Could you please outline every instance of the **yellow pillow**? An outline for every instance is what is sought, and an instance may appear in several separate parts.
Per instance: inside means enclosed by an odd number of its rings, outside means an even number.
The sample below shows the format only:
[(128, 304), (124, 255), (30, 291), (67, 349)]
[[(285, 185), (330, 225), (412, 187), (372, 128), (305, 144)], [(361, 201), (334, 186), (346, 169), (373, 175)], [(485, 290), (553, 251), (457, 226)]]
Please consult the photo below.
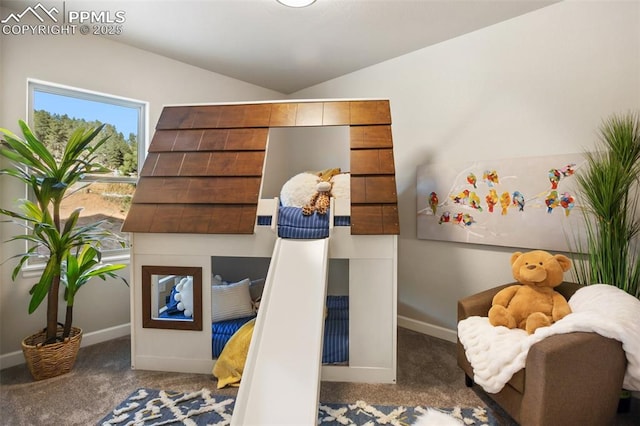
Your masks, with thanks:
[(212, 373), (218, 380), (217, 385), (218, 390), (227, 386), (239, 386), (247, 356), (255, 324), (255, 318), (246, 323), (239, 329), (234, 334), (225, 346), (213, 368)]

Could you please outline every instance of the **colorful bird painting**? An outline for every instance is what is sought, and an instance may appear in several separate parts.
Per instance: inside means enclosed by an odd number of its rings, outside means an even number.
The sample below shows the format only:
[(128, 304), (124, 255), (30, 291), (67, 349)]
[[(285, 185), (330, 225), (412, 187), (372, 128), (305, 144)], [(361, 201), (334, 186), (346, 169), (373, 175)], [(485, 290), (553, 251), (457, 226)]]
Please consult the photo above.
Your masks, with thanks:
[(571, 196), (568, 192), (564, 192), (560, 199), (560, 205), (564, 208), (565, 214), (565, 216), (569, 216), (572, 208), (574, 207), (574, 197)]
[(469, 205), (473, 208), (481, 212), (482, 212), (481, 202), (479, 197), (475, 192), (471, 192), (469, 195)]
[(575, 169), (573, 168), (577, 165), (574, 163), (570, 163), (572, 164), (569, 164), (560, 169), (560, 171), (563, 177), (567, 177), (572, 175), (575, 173)]
[(430, 193), (429, 201), (429, 205), (434, 215), (436, 214), (437, 208), (439, 201), (438, 197), (435, 191)]
[(554, 208), (558, 207), (560, 204), (560, 202), (557, 191), (551, 191), (547, 196), (545, 200), (545, 203), (547, 207), (547, 213), (551, 214)]
[(493, 171), (485, 171), (483, 174), (483, 179), (487, 184), (490, 187), (492, 187), (498, 184), (499, 184), (499, 179), (498, 174), (496, 170), (491, 170)]
[(513, 201), (513, 205), (518, 207), (518, 211), (523, 211), (524, 209), (525, 203), (525, 199), (523, 194), (518, 191), (514, 191), (513, 196), (512, 194)]
[(505, 191), (501, 194), (500, 199), (500, 203), (502, 208), (501, 213), (501, 215), (507, 215), (509, 206), (510, 206), (511, 202), (511, 198), (509, 193)]
[(488, 211), (491, 213), (495, 212), (494, 211), (494, 207), (498, 202), (498, 196), (496, 190), (492, 188), (486, 196), (485, 199), (488, 207)]
[(466, 213), (462, 215), (462, 223), (466, 226), (470, 226), (475, 222), (474, 218), (470, 214)]
[(451, 218), (450, 216), (450, 212), (449, 211), (445, 211), (440, 217), (439, 222), (439, 224), (445, 223), (449, 223)]
[(474, 187), (474, 189), (477, 188), (477, 179), (474, 173), (469, 173), (469, 174), (466, 179), (468, 180), (466, 181)]
[(455, 196), (451, 196), (451, 198), (455, 203), (460, 204), (466, 204), (470, 193), (470, 191), (466, 189)]
[(548, 174), (549, 180), (551, 183), (551, 189), (557, 189), (561, 176), (561, 172), (557, 169), (551, 169)]

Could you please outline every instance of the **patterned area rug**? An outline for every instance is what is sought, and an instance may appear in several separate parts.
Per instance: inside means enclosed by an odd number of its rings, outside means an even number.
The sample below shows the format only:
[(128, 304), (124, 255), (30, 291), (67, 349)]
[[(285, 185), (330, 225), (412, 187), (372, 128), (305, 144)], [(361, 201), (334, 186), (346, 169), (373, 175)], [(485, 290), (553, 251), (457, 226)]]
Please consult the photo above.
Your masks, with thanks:
[[(177, 424), (192, 425), (210, 425), (221, 426), (230, 424), (235, 401), (234, 397), (214, 395), (207, 389), (186, 393), (141, 388), (137, 390), (98, 423), (102, 426), (144, 426)], [(382, 425), (405, 426), (413, 424), (415, 420), (427, 411), (429, 407), (377, 406), (368, 404), (363, 401), (358, 401), (354, 404), (319, 404), (318, 425), (346, 425), (369, 426)], [(482, 408), (456, 408), (436, 409), (458, 420), (465, 426), (496, 425), (496, 421)]]

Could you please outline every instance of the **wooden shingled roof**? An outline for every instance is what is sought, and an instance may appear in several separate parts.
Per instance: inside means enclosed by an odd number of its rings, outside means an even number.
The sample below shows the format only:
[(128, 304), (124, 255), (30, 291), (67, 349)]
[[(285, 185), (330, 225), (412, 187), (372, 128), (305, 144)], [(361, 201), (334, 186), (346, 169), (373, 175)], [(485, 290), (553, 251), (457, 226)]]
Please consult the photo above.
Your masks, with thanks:
[(385, 100), (289, 102), (164, 107), (141, 172), (131, 207), (122, 228), (124, 232), (168, 233), (253, 234), (269, 128), (274, 127), (350, 126), (351, 219), (351, 235), (399, 234), (399, 224), (389, 102)]

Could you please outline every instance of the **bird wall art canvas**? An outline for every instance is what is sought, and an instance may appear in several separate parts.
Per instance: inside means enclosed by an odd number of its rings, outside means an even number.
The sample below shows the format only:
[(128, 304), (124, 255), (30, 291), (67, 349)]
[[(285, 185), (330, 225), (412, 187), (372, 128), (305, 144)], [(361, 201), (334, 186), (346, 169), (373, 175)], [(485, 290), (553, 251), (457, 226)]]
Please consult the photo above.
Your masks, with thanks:
[(576, 192), (575, 175), (585, 164), (584, 154), (566, 154), (548, 156), (483, 160), (456, 164), (435, 163), (417, 167), (417, 238), (422, 239), (439, 240), (522, 248), (542, 249), (552, 251), (571, 251), (582, 232), (584, 219)]

